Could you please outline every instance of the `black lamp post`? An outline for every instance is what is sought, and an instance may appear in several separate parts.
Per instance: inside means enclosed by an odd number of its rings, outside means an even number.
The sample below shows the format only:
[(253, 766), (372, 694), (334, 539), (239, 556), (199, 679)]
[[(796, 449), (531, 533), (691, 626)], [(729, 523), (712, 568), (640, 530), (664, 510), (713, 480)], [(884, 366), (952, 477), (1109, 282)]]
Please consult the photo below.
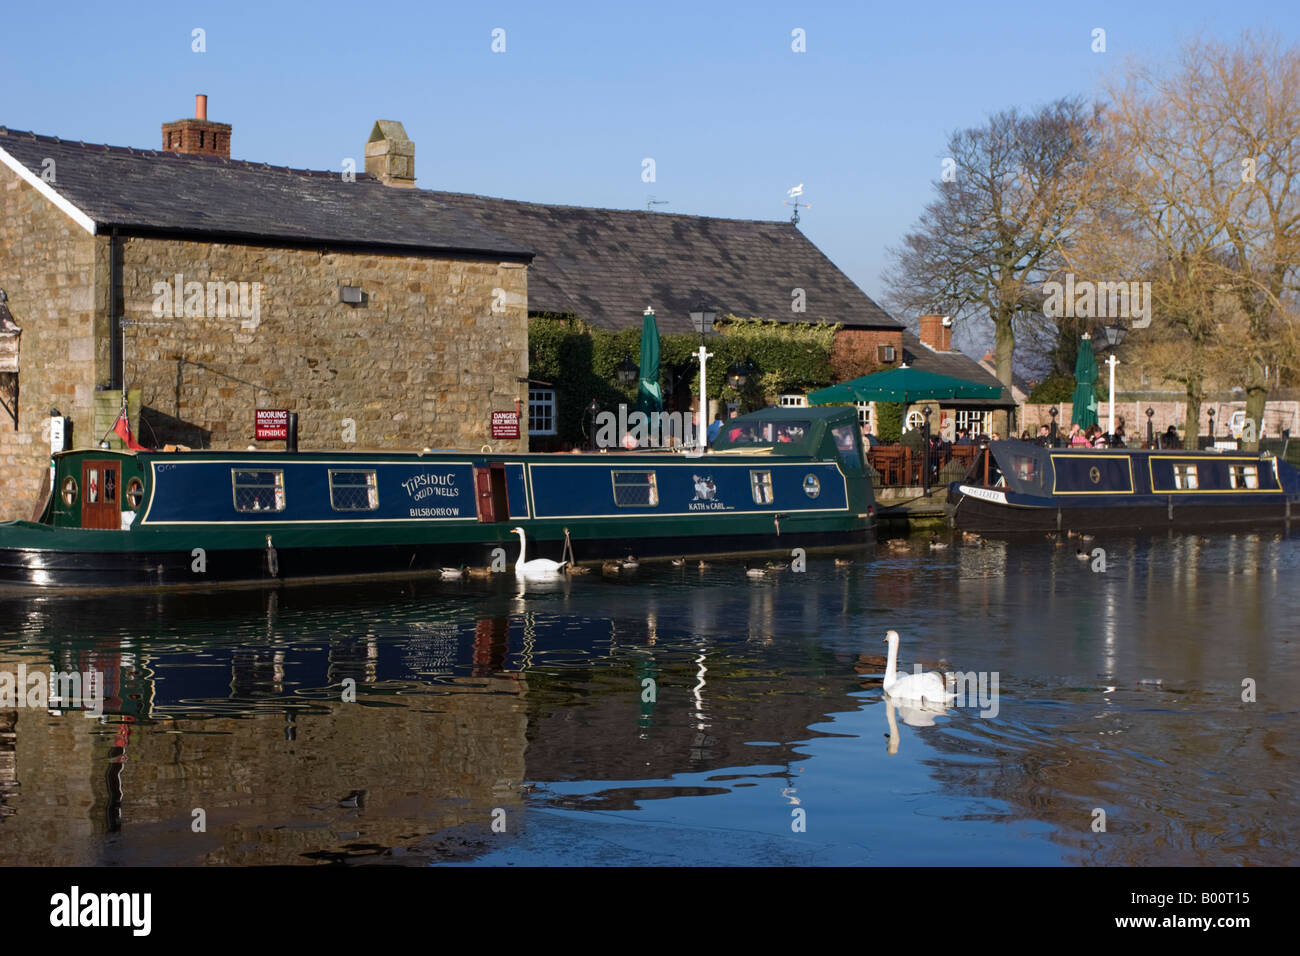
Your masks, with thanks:
[(1050, 410), (1051, 421), (1050, 432), (1050, 441), (1052, 447), (1056, 447), (1058, 436), (1058, 428), (1057, 419), (1059, 412), (1058, 407), (1054, 406)]
[(727, 385), (733, 389), (738, 391), (744, 388), (747, 383), (749, 372), (748, 363), (735, 362), (730, 366), (726, 377)]
[(1209, 429), (1210, 446), (1213, 447), (1215, 437), (1216, 433), (1215, 428), (1215, 410), (1212, 406), (1207, 412), (1209, 423), (1208, 431)]
[(1145, 412), (1147, 419), (1147, 448), (1155, 448), (1153, 422), (1154, 410), (1149, 407)]
[(625, 357), (616, 369), (616, 376), (621, 386), (628, 389), (638, 379), (640, 372), (639, 366), (631, 361), (629, 357)]
[[(601, 409), (600, 405), (594, 397), (584, 411), (584, 433), (588, 440), (588, 447), (592, 450), (596, 450), (596, 443), (597, 435), (596, 422)], [(585, 426), (585, 419), (590, 418), (590, 431), (588, 432)]]
[(928, 404), (922, 407), (923, 420), (922, 431), (924, 443), (923, 462), (924, 473), (923, 484), (923, 491), (928, 494), (930, 481), (931, 463), (930, 420), (932, 409)]

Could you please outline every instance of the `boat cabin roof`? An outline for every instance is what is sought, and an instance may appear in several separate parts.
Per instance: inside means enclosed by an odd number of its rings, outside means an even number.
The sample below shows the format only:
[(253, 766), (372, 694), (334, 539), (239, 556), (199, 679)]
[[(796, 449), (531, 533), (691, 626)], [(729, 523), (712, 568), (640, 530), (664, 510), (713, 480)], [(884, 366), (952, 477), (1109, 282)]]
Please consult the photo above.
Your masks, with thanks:
[(794, 408), (766, 408), (724, 421), (721, 431), (711, 443), (712, 450), (718, 452), (754, 453), (759, 451), (781, 456), (837, 456), (851, 449), (860, 449), (861, 438), (855, 409), (841, 406)]

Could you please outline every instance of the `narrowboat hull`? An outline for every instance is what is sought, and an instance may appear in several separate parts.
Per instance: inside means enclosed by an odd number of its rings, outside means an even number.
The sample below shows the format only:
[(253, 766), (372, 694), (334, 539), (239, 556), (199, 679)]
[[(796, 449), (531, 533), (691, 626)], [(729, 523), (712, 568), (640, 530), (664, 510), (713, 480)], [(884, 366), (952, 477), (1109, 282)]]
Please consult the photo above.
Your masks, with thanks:
[(949, 484), (948, 499), (955, 528), (978, 533), (1050, 532), (1072, 530), (1142, 531), (1285, 526), (1300, 516), (1300, 473), (1293, 466), (1268, 456), (1211, 452), (1177, 452), (1121, 449), (1103, 450), (1048, 449), (1022, 442), (996, 442), (976, 460), (966, 480)]
[[(41, 587), (165, 586), (261, 583), (375, 575), (420, 575), (465, 565), (512, 574), (521, 549), (516, 527), (527, 534), (527, 557), (594, 562), (609, 558), (735, 554), (863, 543), (873, 532), (874, 500), (852, 410), (804, 410), (795, 418), (777, 409), (741, 420), (768, 428), (771, 443), (753, 440), (715, 454), (625, 453), (572, 455), (346, 452), (117, 452), (90, 450), (60, 453), (51, 462), (50, 496), (39, 520), (0, 523), (0, 583)], [(794, 430), (804, 442), (776, 445), (774, 421)]]

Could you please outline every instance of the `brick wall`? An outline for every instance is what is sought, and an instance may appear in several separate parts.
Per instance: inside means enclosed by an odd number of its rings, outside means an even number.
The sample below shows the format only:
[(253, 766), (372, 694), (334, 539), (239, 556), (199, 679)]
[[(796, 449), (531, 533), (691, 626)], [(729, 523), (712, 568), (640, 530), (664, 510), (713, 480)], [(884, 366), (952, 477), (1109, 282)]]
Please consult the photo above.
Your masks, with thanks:
[[(864, 375), (897, 367), (902, 363), (901, 330), (886, 330), (846, 328), (838, 331), (833, 344), (830, 361), (832, 374), (836, 382), (844, 381)], [(891, 363), (880, 363), (877, 348), (882, 345), (892, 345), (895, 350), (895, 361)]]

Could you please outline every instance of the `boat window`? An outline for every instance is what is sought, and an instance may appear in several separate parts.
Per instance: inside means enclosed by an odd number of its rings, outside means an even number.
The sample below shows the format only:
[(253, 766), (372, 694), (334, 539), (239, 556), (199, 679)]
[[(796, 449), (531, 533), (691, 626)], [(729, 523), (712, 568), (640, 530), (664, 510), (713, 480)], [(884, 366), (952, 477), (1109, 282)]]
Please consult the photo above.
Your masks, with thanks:
[(1259, 488), (1258, 479), (1258, 469), (1256, 464), (1249, 464), (1245, 465), (1232, 465), (1230, 471), (1231, 488), (1255, 489)]
[(87, 472), (87, 503), (94, 504), (99, 502), (99, 469), (95, 468), (90, 468)]
[(141, 505), (143, 498), (144, 488), (142, 480), (138, 477), (133, 477), (128, 480), (127, 488), (125, 493), (127, 501), (132, 509), (136, 509)]
[(843, 461), (851, 469), (859, 471), (862, 467), (862, 456), (859, 443), (859, 428), (855, 425), (847, 424), (833, 427), (831, 431), (838, 451)]
[(727, 427), (726, 436), (727, 442), (734, 445), (795, 443), (804, 441), (808, 436), (811, 426), (811, 420), (771, 421), (763, 421), (759, 420), (733, 424)]
[(282, 470), (248, 470), (232, 469), (232, 479), (235, 511), (240, 512), (278, 512), (284, 510), (285, 504), (284, 475)]
[(1042, 477), (1037, 468), (1038, 459), (1033, 456), (1013, 455), (1011, 460), (1015, 477), (1021, 482), (1042, 486)]
[(329, 475), (330, 499), (332, 508), (336, 511), (372, 511), (378, 508), (377, 480), (375, 471), (342, 471), (330, 470)]
[(76, 503), (78, 492), (78, 484), (76, 479), (72, 476), (68, 476), (63, 479), (61, 490), (61, 496), (64, 503), (70, 506)]
[(1197, 464), (1192, 463), (1176, 464), (1173, 467), (1175, 489), (1193, 490), (1198, 488)]
[(774, 497), (771, 475), (771, 471), (755, 471), (751, 470), (750, 473), (752, 493), (754, 502), (758, 504), (772, 504)]
[(106, 469), (104, 476), (104, 498), (105, 502), (112, 502), (116, 501), (116, 485), (117, 471), (114, 469)]
[(612, 471), (613, 491), (615, 504), (620, 507), (656, 507), (659, 502), (655, 471)]

